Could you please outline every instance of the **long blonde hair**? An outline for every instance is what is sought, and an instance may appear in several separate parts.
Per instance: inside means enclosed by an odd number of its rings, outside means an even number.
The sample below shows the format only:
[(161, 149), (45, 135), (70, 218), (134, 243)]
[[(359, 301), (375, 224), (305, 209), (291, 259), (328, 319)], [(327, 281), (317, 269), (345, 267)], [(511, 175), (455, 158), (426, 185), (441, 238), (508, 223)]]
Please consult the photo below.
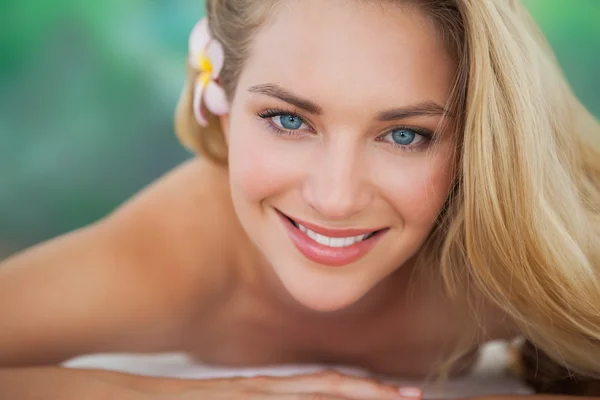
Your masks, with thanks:
[[(523, 6), (516, 0), (396, 0), (421, 7), (433, 20), (457, 63), (458, 71), (450, 103), (461, 117), (457, 137), (457, 181), (438, 222), (423, 248), (423, 263), (436, 266), (449, 295), (457, 299), (461, 293), (478, 294), (502, 310), (517, 323), (524, 335), (555, 360), (582, 374), (600, 376), (600, 126), (573, 94), (561, 72), (550, 48)], [(212, 33), (224, 45), (226, 61), (221, 80), (230, 100), (255, 34), (280, 0), (207, 0), (207, 12)], [(189, 78), (176, 113), (177, 134), (186, 146), (226, 165), (227, 150), (218, 119), (213, 117), (208, 128), (202, 128), (194, 122), (191, 106), (191, 86), (195, 72), (188, 70)]]

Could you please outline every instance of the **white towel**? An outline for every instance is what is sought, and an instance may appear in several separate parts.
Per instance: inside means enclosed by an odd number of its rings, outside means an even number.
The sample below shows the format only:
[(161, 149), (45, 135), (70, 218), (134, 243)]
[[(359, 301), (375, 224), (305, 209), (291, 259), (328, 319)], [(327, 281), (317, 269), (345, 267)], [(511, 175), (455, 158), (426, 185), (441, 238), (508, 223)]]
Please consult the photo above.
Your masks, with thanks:
[[(199, 364), (183, 354), (177, 353), (151, 355), (121, 354), (105, 354), (85, 356), (68, 361), (63, 365), (73, 368), (85, 368), (102, 369), (156, 377), (172, 377), (194, 379), (201, 379), (231, 377), (239, 376), (248, 377), (259, 375), (278, 376), (286, 376), (305, 373), (315, 372), (325, 369), (332, 369), (331, 366), (313, 365), (290, 365), (255, 368), (225, 368)], [(447, 383), (442, 387), (433, 383), (427, 384), (420, 382), (392, 379), (380, 377), (384, 381), (399, 384), (424, 386), (424, 395), (425, 399), (466, 397), (496, 394), (530, 394), (531, 390), (506, 372), (507, 357), (505, 344), (501, 342), (491, 342), (484, 346), (478, 360), (471, 373), (459, 379), (453, 380)], [(362, 376), (368, 375), (368, 371), (340, 366), (333, 368), (343, 373)]]

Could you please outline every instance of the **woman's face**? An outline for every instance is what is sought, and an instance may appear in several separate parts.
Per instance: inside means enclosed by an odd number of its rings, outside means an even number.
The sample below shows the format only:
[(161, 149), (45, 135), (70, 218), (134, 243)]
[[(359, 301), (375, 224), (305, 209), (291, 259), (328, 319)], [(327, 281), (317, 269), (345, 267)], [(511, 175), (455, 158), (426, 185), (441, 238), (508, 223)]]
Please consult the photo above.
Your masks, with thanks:
[(337, 310), (355, 303), (416, 253), (430, 232), (449, 192), (453, 178), (452, 118), (444, 131), (434, 133), (442, 120), (456, 69), (431, 21), (417, 9), (395, 5), (337, 0), (290, 1), (281, 4), (253, 41), (250, 55), (240, 77), (228, 121), (229, 161), (232, 197), (239, 219), (251, 239), (263, 253), (290, 294), (305, 306), (322, 311)]

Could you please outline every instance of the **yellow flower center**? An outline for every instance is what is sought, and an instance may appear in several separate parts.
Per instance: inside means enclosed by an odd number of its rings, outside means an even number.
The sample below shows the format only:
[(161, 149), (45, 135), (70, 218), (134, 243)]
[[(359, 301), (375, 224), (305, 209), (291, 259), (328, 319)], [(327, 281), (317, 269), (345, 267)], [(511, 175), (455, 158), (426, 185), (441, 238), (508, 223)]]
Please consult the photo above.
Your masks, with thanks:
[(211, 73), (203, 72), (201, 73), (200, 73), (198, 77), (198, 81), (202, 87), (206, 87), (209, 83), (212, 77)]
[(208, 85), (212, 76), (213, 68), (212, 64), (210, 60), (203, 51), (198, 57), (198, 63), (200, 71), (198, 78), (198, 82), (204, 87)]
[(213, 68), (210, 60), (207, 56), (205, 52), (202, 52), (198, 57), (198, 64), (201, 71), (204, 72), (212, 73)]

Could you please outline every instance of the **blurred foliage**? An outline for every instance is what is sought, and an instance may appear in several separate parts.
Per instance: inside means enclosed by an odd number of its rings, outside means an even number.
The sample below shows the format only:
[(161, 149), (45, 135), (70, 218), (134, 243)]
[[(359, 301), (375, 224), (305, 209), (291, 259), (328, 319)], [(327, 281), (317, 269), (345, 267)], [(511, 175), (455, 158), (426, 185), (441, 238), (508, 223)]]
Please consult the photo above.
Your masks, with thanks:
[[(0, 0), (0, 253), (6, 253), (87, 224), (101, 217), (145, 185), (189, 156), (178, 144), (173, 134), (173, 111), (184, 80), (188, 33), (203, 13), (204, 5), (201, 0), (104, 0), (100, 1), (50, 0)], [(600, 60), (600, 0), (524, 0), (548, 38), (576, 93), (596, 115), (600, 115), (600, 80), (597, 73)]]

